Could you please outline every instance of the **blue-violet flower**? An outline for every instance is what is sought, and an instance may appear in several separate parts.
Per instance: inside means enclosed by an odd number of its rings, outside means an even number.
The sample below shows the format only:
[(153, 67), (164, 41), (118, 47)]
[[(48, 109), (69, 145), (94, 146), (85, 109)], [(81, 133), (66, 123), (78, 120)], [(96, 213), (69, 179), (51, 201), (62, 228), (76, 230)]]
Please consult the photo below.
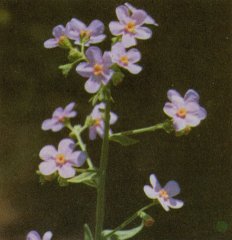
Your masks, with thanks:
[(66, 30), (64, 26), (63, 25), (59, 25), (55, 27), (54, 26), (52, 33), (54, 37), (54, 38), (49, 39), (44, 42), (44, 47), (47, 48), (54, 48), (58, 46), (60, 41), (62, 38), (62, 37), (66, 36)]
[(144, 187), (144, 191), (147, 197), (154, 200), (157, 199), (165, 210), (169, 212), (169, 208), (177, 209), (182, 207), (184, 205), (183, 201), (172, 198), (180, 193), (180, 188), (177, 182), (175, 181), (170, 181), (162, 188), (155, 175), (156, 174), (151, 174), (150, 177), (150, 182), (152, 186), (146, 185)]
[(64, 124), (67, 119), (75, 117), (77, 115), (77, 111), (73, 111), (75, 104), (74, 102), (70, 102), (64, 109), (61, 107), (59, 107), (54, 111), (51, 119), (44, 120), (42, 124), (42, 130), (51, 130), (54, 132), (60, 131), (64, 126)]
[(84, 43), (85, 46), (90, 46), (88, 45), (98, 43), (102, 42), (105, 38), (107, 36), (103, 34), (104, 30), (104, 25), (101, 21), (97, 20), (93, 20), (88, 27), (82, 22), (79, 20), (75, 18), (74, 18), (69, 22), (66, 24), (67, 35), (70, 39), (75, 40), (75, 44), (80, 44)]
[(123, 45), (123, 44), (119, 42), (115, 44), (114, 44), (111, 51), (112, 56), (112, 60), (115, 64), (116, 63), (123, 68), (127, 69), (130, 73), (134, 74), (138, 74), (142, 69), (142, 67), (136, 64), (141, 58), (141, 54), (140, 53), (137, 49), (133, 48), (127, 51), (126, 50)]
[[(99, 103), (101, 104), (96, 105), (93, 110), (91, 114), (92, 122), (93, 122), (89, 129), (89, 136), (90, 140), (92, 140), (96, 139), (97, 134), (102, 138), (103, 138), (104, 132), (104, 114), (105, 104), (103, 103)], [(111, 112), (110, 113), (110, 125), (115, 123), (117, 121), (118, 117), (115, 113)], [(111, 128), (109, 133), (111, 136), (112, 132), (112, 131)]]
[(175, 90), (169, 90), (167, 94), (168, 99), (171, 101), (166, 103), (163, 109), (166, 114), (172, 118), (173, 118), (173, 121), (174, 127), (177, 132), (185, 129), (189, 127), (194, 127), (200, 124), (201, 120), (205, 119), (207, 115), (207, 114), (206, 110), (199, 105), (199, 96), (197, 92), (191, 89), (186, 92), (184, 98)]
[(83, 165), (86, 159), (86, 155), (84, 152), (78, 151), (74, 151), (75, 145), (74, 141), (70, 139), (65, 139), (61, 140), (58, 146), (58, 150), (57, 151), (53, 145), (47, 145), (42, 148), (39, 154), (40, 158), (44, 161), (39, 165), (39, 169), (42, 174), (46, 176), (50, 175), (58, 171), (59, 175), (63, 178), (70, 178), (74, 176), (76, 172), (74, 168), (75, 167), (79, 167)]
[(116, 8), (116, 14), (118, 18), (119, 22), (115, 21), (110, 22), (109, 27), (112, 34), (116, 36), (122, 36), (122, 40), (121, 40), (123, 44), (126, 48), (136, 45), (137, 43), (136, 39), (143, 39), (143, 40), (151, 38), (152, 34), (152, 32), (149, 28), (141, 26), (146, 22), (148, 15), (145, 11), (141, 10), (132, 11), (134, 12), (129, 11), (128, 7), (124, 5), (122, 5)]
[(87, 82), (85, 83), (85, 87), (86, 91), (90, 93), (94, 93), (98, 91), (101, 85), (101, 84), (106, 85), (110, 80), (113, 74), (113, 70), (110, 69), (111, 65), (112, 65), (112, 61), (110, 52), (104, 52), (103, 57), (102, 55), (102, 51), (97, 47), (89, 47), (86, 52), (86, 55), (88, 62), (83, 62), (78, 65), (76, 69), (77, 72), (82, 76), (88, 78)]

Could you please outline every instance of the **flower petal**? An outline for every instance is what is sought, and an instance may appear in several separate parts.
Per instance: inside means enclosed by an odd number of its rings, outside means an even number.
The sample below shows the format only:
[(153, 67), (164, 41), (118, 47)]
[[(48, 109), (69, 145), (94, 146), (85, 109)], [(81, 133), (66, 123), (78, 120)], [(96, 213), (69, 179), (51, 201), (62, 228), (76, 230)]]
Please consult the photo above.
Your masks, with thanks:
[(129, 63), (127, 67), (128, 71), (133, 74), (138, 74), (140, 71), (141, 73), (142, 67), (136, 64)]
[(40, 163), (39, 166), (39, 170), (42, 174), (47, 176), (53, 174), (57, 169), (57, 168), (56, 164), (54, 160), (49, 160), (51, 161), (45, 161)]
[(64, 111), (62, 107), (59, 107), (54, 110), (56, 111), (54, 111), (52, 116), (56, 118), (58, 118), (62, 116)]
[(130, 48), (128, 47), (135, 46), (137, 44), (136, 40), (134, 36), (128, 34), (124, 34), (122, 37), (122, 43), (125, 48)]
[(40, 150), (39, 157), (43, 160), (47, 161), (53, 159), (54, 159), (54, 158), (57, 153), (57, 151), (53, 145), (47, 145), (45, 146)]
[(58, 148), (58, 152), (62, 154), (66, 154), (64, 155), (72, 153), (75, 147), (75, 142), (73, 140), (66, 138), (64, 139), (62, 139), (59, 143)]
[(144, 22), (146, 24), (150, 24), (155, 26), (159, 26), (157, 22), (155, 21), (156, 20), (151, 17), (152, 16), (147, 16), (147, 17)]
[(67, 160), (70, 161), (78, 167), (82, 166), (83, 165), (85, 161), (87, 156), (86, 155), (84, 152), (80, 151), (76, 151), (72, 153), (67, 156)]
[(141, 54), (137, 49), (134, 48), (130, 49), (127, 53), (128, 59), (130, 63), (135, 63), (139, 61), (140, 61), (141, 57)]
[(104, 67), (107, 68), (111, 67), (112, 63), (111, 52), (107, 51), (105, 51), (102, 58), (103, 60)]
[(171, 197), (178, 195), (180, 193), (180, 189), (179, 184), (175, 181), (170, 181), (164, 186), (164, 190), (167, 191), (167, 192), (170, 198)]
[(170, 210), (168, 204), (169, 202), (164, 200), (164, 199), (159, 197), (158, 199), (161, 205), (164, 209), (165, 211), (169, 211)]
[(122, 34), (124, 30), (124, 25), (122, 23), (114, 21), (112, 21), (111, 23), (110, 21), (109, 28), (112, 34), (117, 36)]
[(30, 231), (27, 235), (26, 240), (41, 240), (41, 238), (39, 234), (37, 233), (39, 232), (34, 231)]
[(117, 121), (118, 117), (115, 113), (111, 112), (110, 113), (110, 124), (113, 124)]
[(57, 132), (64, 128), (64, 124), (60, 122), (57, 122), (57, 123), (53, 125), (51, 129), (53, 132)]
[(80, 31), (86, 29), (86, 25), (82, 22), (79, 20), (75, 18), (71, 19), (71, 21), (67, 23), (66, 28), (67, 36), (71, 39), (75, 40), (79, 40), (80, 36)]
[(83, 77), (89, 78), (93, 73), (93, 69), (92, 66), (91, 66), (87, 63), (86, 62), (82, 62), (81, 64), (80, 62), (76, 68), (77, 73), (81, 75)]
[(157, 192), (158, 193), (161, 189), (160, 183), (159, 182), (156, 176), (154, 175), (156, 174), (151, 174), (150, 177), (150, 182), (156, 193)]
[(144, 10), (137, 10), (133, 12), (131, 18), (135, 21), (136, 25), (140, 25), (144, 24), (145, 20), (146, 19), (148, 15), (147, 14)]
[(73, 102), (69, 103), (65, 108), (64, 111), (67, 113), (73, 110), (74, 106), (75, 106), (75, 102)]
[(163, 109), (163, 110), (168, 116), (172, 117), (176, 115), (177, 109), (175, 105), (169, 102), (168, 102), (166, 103), (165, 104), (165, 105)]
[(53, 48), (54, 48), (58, 46), (58, 40), (56, 39), (49, 39), (44, 42), (44, 47), (46, 48), (50, 48), (48, 49)]
[(179, 93), (175, 90), (172, 89), (168, 91), (167, 94), (168, 99), (174, 104), (179, 107), (183, 106), (184, 104), (184, 100)]
[(97, 135), (96, 128), (97, 127), (93, 126), (89, 128), (89, 139), (91, 140), (95, 140)]
[(51, 240), (52, 236), (53, 236), (52, 232), (48, 231), (44, 234), (44, 235), (42, 240)]
[(104, 122), (102, 122), (104, 121), (100, 122), (100, 126), (97, 126), (96, 129), (98, 135), (102, 138), (103, 138), (104, 134)]
[(85, 86), (85, 90), (89, 93), (94, 93), (98, 91), (101, 85), (101, 82), (96, 79), (92, 76), (86, 81)]
[(116, 13), (117, 17), (120, 22), (125, 24), (126, 23), (130, 20), (128, 8), (125, 6), (122, 5), (116, 8)]
[(102, 34), (98, 36), (91, 36), (89, 42), (93, 44), (102, 42), (106, 37), (106, 35)]
[(152, 36), (152, 32), (149, 28), (145, 27), (139, 27), (135, 29), (137, 30), (136, 31), (135, 36), (136, 38), (145, 40), (151, 38)]
[(194, 127), (200, 124), (200, 120), (201, 122), (200, 118), (192, 114), (187, 114), (186, 119), (185, 117), (186, 123), (187, 125), (193, 127)]
[(189, 89), (186, 93), (184, 97), (185, 102), (194, 102), (198, 103), (199, 101), (199, 96), (197, 92), (192, 89)]
[(41, 129), (42, 127), (42, 131), (43, 129), (44, 131), (52, 129), (53, 126), (55, 126), (53, 125), (57, 123), (57, 120), (52, 118), (53, 119), (48, 119), (43, 121), (42, 125)]
[(87, 29), (91, 31), (94, 36), (101, 34), (104, 32), (104, 26), (103, 22), (102, 22), (99, 20), (93, 20), (90, 24)]
[(101, 63), (102, 61), (102, 52), (100, 48), (96, 47), (92, 46), (94, 47), (89, 47), (86, 52), (86, 55), (91, 65), (97, 63)]
[(151, 199), (153, 199), (157, 198), (157, 195), (152, 187), (148, 185), (145, 185), (144, 187), (144, 191), (147, 197)]
[(59, 175), (63, 178), (70, 178), (75, 176), (76, 173), (75, 169), (69, 164), (67, 163), (62, 166), (58, 168)]
[(52, 33), (55, 38), (59, 38), (60, 36), (64, 35), (65, 31), (65, 29), (63, 25), (59, 25), (53, 28), (53, 32)]
[(186, 126), (186, 120), (181, 118), (179, 118), (175, 116), (173, 118), (173, 124), (176, 131), (180, 131), (186, 128), (187, 124)]
[(177, 209), (183, 207), (184, 203), (183, 201), (172, 198), (170, 198), (168, 202), (169, 207), (175, 209)]

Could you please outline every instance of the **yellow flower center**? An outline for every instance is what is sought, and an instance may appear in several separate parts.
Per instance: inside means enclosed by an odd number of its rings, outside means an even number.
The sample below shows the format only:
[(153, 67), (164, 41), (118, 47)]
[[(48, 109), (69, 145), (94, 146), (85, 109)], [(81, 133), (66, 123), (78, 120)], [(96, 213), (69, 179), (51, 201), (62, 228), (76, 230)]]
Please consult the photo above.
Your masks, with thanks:
[(59, 44), (63, 44), (67, 38), (65, 35), (63, 35), (59, 37)]
[(81, 38), (85, 38), (88, 39), (91, 35), (91, 31), (87, 30), (81, 30), (80, 33)]
[(120, 62), (121, 62), (126, 65), (128, 65), (129, 61), (128, 62), (128, 58), (125, 54), (125, 56), (121, 56), (120, 58)]
[(62, 165), (66, 163), (66, 160), (64, 154), (57, 154), (55, 159), (57, 164)]
[(163, 198), (165, 200), (169, 199), (169, 195), (168, 195), (167, 191), (166, 191), (163, 189), (162, 188), (159, 192), (159, 196)]
[(129, 22), (125, 25), (125, 30), (130, 33), (133, 33), (135, 30), (135, 22), (131, 21)]
[(94, 125), (96, 126), (100, 126), (101, 120), (102, 119), (98, 118), (94, 120)]
[(65, 117), (63, 116), (62, 116), (58, 118), (58, 121), (62, 123), (66, 122), (65, 121)]
[(93, 68), (94, 75), (96, 75), (97, 76), (102, 74), (103, 72), (103, 66), (99, 64), (95, 64)]
[(187, 113), (187, 110), (184, 108), (179, 108), (176, 114), (177, 114), (177, 116), (181, 118), (185, 118)]

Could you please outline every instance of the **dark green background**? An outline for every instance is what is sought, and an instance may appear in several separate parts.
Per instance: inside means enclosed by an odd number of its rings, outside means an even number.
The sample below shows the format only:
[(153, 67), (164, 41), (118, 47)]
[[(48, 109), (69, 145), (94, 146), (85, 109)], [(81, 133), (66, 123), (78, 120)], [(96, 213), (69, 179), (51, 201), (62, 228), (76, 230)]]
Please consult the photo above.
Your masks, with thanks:
[[(171, 179), (178, 180), (182, 190), (179, 198), (184, 200), (185, 206), (179, 210), (173, 210), (167, 213), (159, 206), (148, 212), (156, 219), (153, 227), (143, 231), (136, 239), (153, 240), (206, 240), (231, 239), (232, 232), (231, 179), (231, 126), (231, 0), (137, 0), (130, 3), (146, 10), (156, 19), (160, 26), (153, 31), (153, 38), (147, 41), (140, 41), (138, 47), (143, 55), (141, 63), (144, 67), (141, 74), (134, 76), (128, 74), (124, 82), (112, 91), (115, 102), (113, 109), (120, 117), (113, 129), (119, 131), (147, 126), (167, 119), (162, 110), (168, 89), (175, 88), (183, 94), (191, 87), (201, 95), (201, 103), (208, 111), (208, 118), (188, 136), (179, 138), (162, 132), (138, 136), (141, 144), (125, 148), (113, 143), (110, 150), (110, 160), (107, 178), (107, 201), (105, 225), (109, 228), (116, 226), (135, 211), (149, 202), (142, 190), (143, 186), (148, 183), (149, 174), (156, 173), (162, 184)], [(61, 138), (67, 136), (66, 130), (56, 134), (41, 131), (41, 122), (48, 117), (57, 106), (64, 106), (71, 101), (77, 101), (78, 121), (83, 122), (85, 117), (91, 110), (88, 100), (90, 96), (83, 90), (84, 80), (73, 70), (66, 80), (56, 67), (66, 62), (66, 53), (61, 49), (48, 50), (43, 47), (43, 42), (51, 36), (52, 27), (61, 23), (66, 24), (73, 16), (88, 23), (93, 19), (100, 19), (107, 25), (112, 19), (116, 20), (115, 7), (125, 2), (113, 0), (67, 0), (9, 1), (0, 0), (0, 11), (0, 145), (0, 240), (25, 239), (26, 233), (33, 228), (42, 233), (49, 229), (54, 232), (54, 239), (82, 239), (82, 225), (87, 222), (93, 229), (95, 214), (95, 191), (84, 186), (73, 185), (66, 188), (60, 188), (55, 183), (41, 186), (35, 172), (40, 161), (38, 155), (41, 148), (47, 144), (57, 144)], [(89, 148), (96, 165), (99, 160), (99, 149), (101, 140), (90, 143)], [(219, 231), (223, 224), (229, 224), (224, 234)], [(106, 41), (101, 47), (109, 50), (110, 43)]]

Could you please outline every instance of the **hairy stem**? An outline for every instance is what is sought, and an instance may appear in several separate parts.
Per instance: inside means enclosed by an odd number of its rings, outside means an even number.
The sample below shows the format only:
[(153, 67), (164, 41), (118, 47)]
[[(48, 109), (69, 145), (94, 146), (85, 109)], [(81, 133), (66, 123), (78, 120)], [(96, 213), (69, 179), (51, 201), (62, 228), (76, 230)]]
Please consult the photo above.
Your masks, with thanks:
[(105, 106), (104, 130), (104, 134), (102, 146), (101, 151), (100, 165), (99, 172), (99, 179), (97, 193), (97, 197), (96, 216), (95, 239), (96, 240), (101, 240), (102, 236), (101, 236), (103, 228), (105, 212), (105, 190), (106, 174), (108, 162), (109, 142), (109, 131), (110, 111), (110, 90), (106, 88), (105, 91), (105, 99), (104, 101), (106, 105)]

